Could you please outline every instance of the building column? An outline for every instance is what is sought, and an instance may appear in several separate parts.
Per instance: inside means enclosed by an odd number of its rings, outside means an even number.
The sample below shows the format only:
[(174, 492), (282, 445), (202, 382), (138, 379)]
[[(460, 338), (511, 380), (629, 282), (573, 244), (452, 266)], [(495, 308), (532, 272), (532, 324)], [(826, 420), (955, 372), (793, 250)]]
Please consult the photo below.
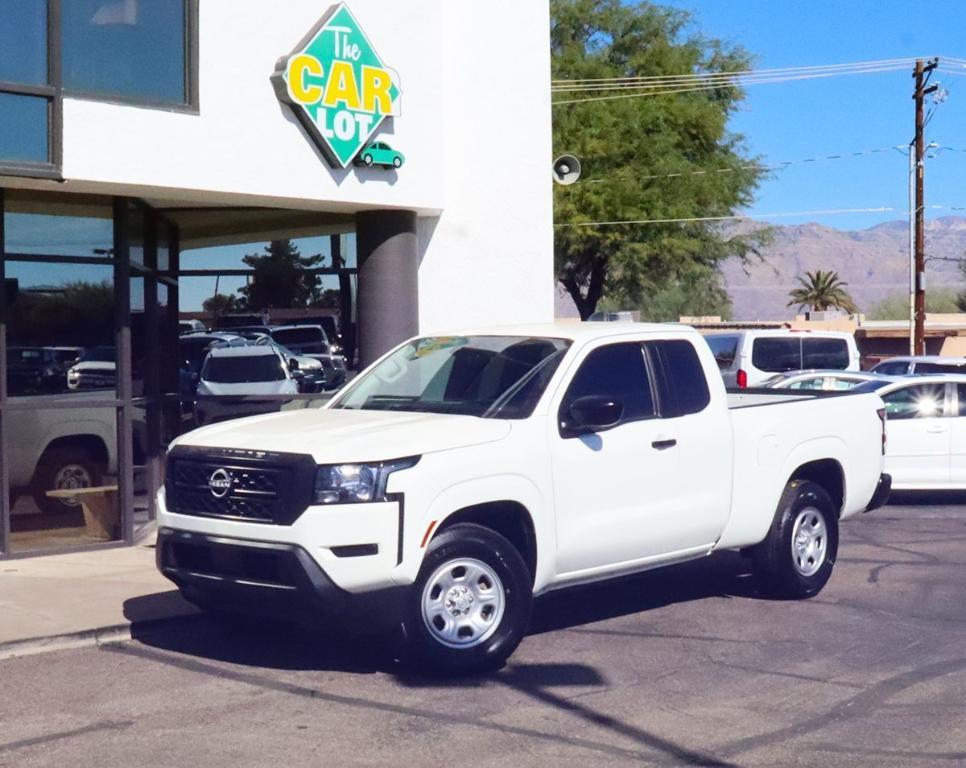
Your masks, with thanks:
[(410, 211), (382, 210), (356, 213), (356, 231), (358, 274), (358, 344), (360, 365), (364, 367), (394, 346), (418, 332), (418, 268), (419, 262), (415, 212)]

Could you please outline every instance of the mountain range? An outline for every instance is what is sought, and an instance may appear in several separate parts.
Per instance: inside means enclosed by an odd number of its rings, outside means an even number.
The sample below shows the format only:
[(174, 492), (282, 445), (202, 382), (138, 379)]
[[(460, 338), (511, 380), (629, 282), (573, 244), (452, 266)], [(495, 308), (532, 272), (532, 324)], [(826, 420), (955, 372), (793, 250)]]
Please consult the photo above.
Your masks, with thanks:
[[(854, 231), (840, 230), (814, 223), (791, 226), (773, 226), (771, 243), (762, 249), (762, 260), (754, 258), (746, 264), (730, 259), (722, 268), (725, 284), (733, 302), (733, 319), (738, 320), (768, 320), (792, 318), (797, 308), (786, 307), (789, 291), (798, 286), (795, 278), (809, 271), (834, 269), (848, 285), (846, 289), (863, 312), (884, 298), (898, 294), (909, 295), (909, 230), (907, 221), (891, 221), (866, 229)], [(940, 286), (960, 291), (966, 283), (956, 260), (966, 258), (966, 218), (950, 216), (926, 221), (926, 290)]]

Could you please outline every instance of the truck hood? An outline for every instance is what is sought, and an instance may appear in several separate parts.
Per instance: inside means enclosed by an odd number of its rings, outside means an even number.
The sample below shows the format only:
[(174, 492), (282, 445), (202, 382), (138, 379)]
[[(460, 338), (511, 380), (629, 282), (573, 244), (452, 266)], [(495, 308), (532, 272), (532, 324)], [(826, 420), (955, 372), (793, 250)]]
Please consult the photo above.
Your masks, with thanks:
[(456, 415), (339, 409), (301, 409), (219, 423), (190, 432), (177, 441), (178, 445), (310, 454), (319, 464), (376, 461), (425, 454), (497, 441), (505, 438), (512, 430), (508, 421)]
[(107, 361), (84, 361), (71, 366), (71, 370), (80, 373), (116, 373), (116, 363)]
[(202, 392), (200, 386), (198, 394), (201, 398), (206, 394), (215, 396), (248, 395), (261, 395), (290, 394), (296, 391), (296, 386), (287, 379), (258, 382), (225, 383), (202, 380), (201, 385), (208, 392)]

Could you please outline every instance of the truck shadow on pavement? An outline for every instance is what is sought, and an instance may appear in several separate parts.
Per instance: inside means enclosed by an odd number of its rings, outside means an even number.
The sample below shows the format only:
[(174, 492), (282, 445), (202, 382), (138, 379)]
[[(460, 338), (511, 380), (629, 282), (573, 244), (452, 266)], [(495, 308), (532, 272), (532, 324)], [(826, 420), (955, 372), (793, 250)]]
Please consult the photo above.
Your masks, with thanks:
[[(179, 598), (173, 591), (132, 598), (124, 603), (124, 613), (132, 622), (133, 641), (160, 650), (211, 660), (246, 666), (282, 670), (324, 670), (363, 674), (385, 672), (402, 676), (409, 684), (422, 684), (404, 673), (398, 658), (398, 645), (382, 636), (349, 635), (328, 627), (297, 625), (267, 619), (216, 617), (200, 614), (169, 621), (139, 623), (139, 617), (159, 615), (159, 608)], [(671, 604), (717, 597), (760, 597), (750, 572), (750, 562), (736, 553), (722, 553), (693, 562), (582, 587), (567, 588), (536, 599), (529, 634), (541, 634), (648, 611)], [(429, 678), (422, 682), (429, 685), (446, 684), (443, 680)]]

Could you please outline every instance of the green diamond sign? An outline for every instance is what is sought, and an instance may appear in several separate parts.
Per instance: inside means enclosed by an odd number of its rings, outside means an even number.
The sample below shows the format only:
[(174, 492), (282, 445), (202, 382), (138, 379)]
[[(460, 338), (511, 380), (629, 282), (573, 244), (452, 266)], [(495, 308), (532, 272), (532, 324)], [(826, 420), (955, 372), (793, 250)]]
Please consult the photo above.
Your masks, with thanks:
[(271, 79), (279, 99), (288, 104), (333, 167), (345, 168), (353, 161), (387, 117), (399, 115), (401, 90), (397, 73), (385, 65), (356, 19), (343, 2), (332, 7), (289, 56), (279, 59)]

